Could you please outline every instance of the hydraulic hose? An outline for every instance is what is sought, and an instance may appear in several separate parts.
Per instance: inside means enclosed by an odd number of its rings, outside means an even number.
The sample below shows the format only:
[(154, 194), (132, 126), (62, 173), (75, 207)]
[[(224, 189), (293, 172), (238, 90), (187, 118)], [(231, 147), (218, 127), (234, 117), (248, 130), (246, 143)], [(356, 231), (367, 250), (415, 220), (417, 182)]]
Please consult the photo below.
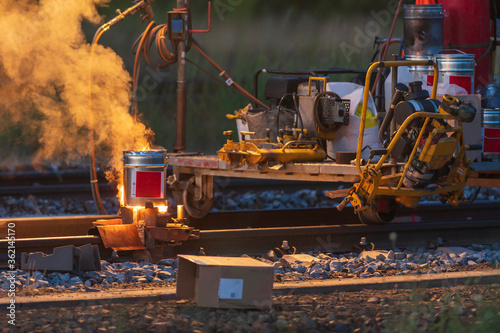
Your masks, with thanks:
[(278, 104), (277, 109), (276, 131), (277, 136), (279, 136), (279, 125), (280, 111), (283, 110), (289, 110), (282, 107), (282, 103), (285, 98), (289, 96), (291, 96), (293, 100), (295, 112), (300, 123), (301, 129), (301, 133), (299, 139), (301, 138), (304, 132), (304, 127), (302, 117), (299, 111), (298, 104), (296, 98), (296, 94), (294, 93), (288, 93), (281, 97), (281, 98)]
[(97, 30), (92, 43), (89, 65), (88, 98), (89, 122), (89, 147), (91, 159), (90, 176), (90, 180), (93, 199), (98, 213), (99, 214), (108, 215), (103, 205), (99, 192), (95, 158), (94, 128), (94, 119), (92, 109), (92, 68), (93, 56), (94, 56), (97, 43), (100, 38), (105, 31), (102, 27)]
[(156, 22), (152, 21), (148, 25), (144, 33), (140, 36), (138, 44), (134, 63), (133, 72), (133, 118), (135, 122), (137, 118), (137, 97), (136, 95), (137, 91), (139, 74), (140, 56), (141, 54), (145, 54), (145, 58), (148, 59), (147, 54), (147, 47), (144, 47), (144, 45), (147, 45), (149, 41), (149, 37)]
[[(392, 40), (392, 36), (394, 31), (396, 22), (403, 2), (403, 0), (400, 0), (393, 20), (388, 40), (387, 41), (384, 45), (382, 49), (382, 54), (380, 60), (380, 61), (384, 62), (390, 45), (390, 41)], [(381, 77), (381, 71), (379, 70), (378, 72), (371, 91), (371, 94), (374, 95), (377, 84)], [(369, 86), (364, 88), (369, 89)]]
[(229, 86), (233, 86), (246, 98), (253, 103), (255, 103), (265, 108), (266, 109), (270, 109), (270, 107), (264, 103), (259, 100), (239, 85), (231, 79), (231, 77), (213, 60), (208, 56), (206, 52), (203, 51), (201, 47), (195, 39), (192, 39), (192, 44), (199, 53), (203, 56), (220, 72), (220, 76), (226, 77), (226, 84)]
[(153, 0), (143, 0), (137, 2), (131, 7), (130, 7), (123, 12), (118, 12), (117, 16), (111, 20), (100, 26), (94, 35), (91, 47), (91, 51), (89, 63), (88, 97), (89, 129), (89, 147), (91, 160), (90, 179), (92, 194), (93, 198), (98, 214), (108, 215), (103, 205), (98, 186), (98, 182), (96, 168), (95, 153), (94, 130), (94, 118), (92, 110), (92, 64), (97, 44), (104, 32), (110, 29), (110, 27), (117, 23), (122, 21), (126, 16), (135, 14), (138, 11), (145, 10)]

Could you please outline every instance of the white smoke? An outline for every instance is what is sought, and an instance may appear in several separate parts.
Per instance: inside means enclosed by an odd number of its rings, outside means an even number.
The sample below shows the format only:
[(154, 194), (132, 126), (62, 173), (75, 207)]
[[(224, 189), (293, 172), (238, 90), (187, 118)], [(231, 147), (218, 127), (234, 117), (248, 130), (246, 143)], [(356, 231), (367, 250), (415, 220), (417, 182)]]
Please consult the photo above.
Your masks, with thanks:
[[(24, 139), (38, 141), (38, 148), (33, 157), (34, 161), (52, 160), (63, 161), (78, 160), (88, 155), (89, 148), (88, 129), (89, 123), (88, 92), (89, 64), (91, 47), (81, 29), (82, 20), (97, 24), (103, 22), (95, 8), (104, 5), (111, 0), (20, 0), (16, 1), (3, 1), (0, 5), (0, 99), (0, 132), (7, 126), (16, 126), (22, 129)], [(123, 150), (143, 148), (147, 143), (146, 136), (150, 134), (143, 124), (134, 122), (129, 113), (131, 84), (130, 75), (125, 69), (121, 58), (111, 49), (98, 45), (94, 57), (92, 69), (92, 105), (96, 145), (100, 161), (119, 167)]]

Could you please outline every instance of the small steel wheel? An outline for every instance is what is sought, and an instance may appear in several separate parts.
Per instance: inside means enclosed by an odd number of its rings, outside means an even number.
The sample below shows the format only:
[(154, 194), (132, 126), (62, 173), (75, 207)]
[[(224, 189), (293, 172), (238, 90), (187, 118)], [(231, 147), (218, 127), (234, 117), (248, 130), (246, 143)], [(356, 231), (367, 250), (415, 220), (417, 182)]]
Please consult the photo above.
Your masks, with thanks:
[(183, 192), (183, 200), (184, 208), (189, 216), (196, 219), (200, 219), (206, 216), (209, 212), (212, 207), (213, 202), (213, 198), (209, 199), (203, 196), (200, 201), (195, 199), (195, 177), (191, 177), (186, 187)]
[(389, 223), (394, 220), (397, 214), (399, 206), (392, 198), (389, 199), (385, 198), (375, 199), (372, 206), (368, 209), (358, 212), (358, 216), (360, 220), (363, 224), (370, 225), (380, 225)]

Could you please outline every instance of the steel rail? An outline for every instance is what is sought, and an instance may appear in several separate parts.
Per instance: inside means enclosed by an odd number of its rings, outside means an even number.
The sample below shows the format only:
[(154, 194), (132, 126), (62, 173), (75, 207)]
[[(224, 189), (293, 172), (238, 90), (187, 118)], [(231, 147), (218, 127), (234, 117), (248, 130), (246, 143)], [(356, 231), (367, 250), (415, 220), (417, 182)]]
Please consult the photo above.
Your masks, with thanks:
[[(317, 251), (328, 252), (340, 252), (351, 251), (354, 245), (359, 244), (361, 237), (367, 237), (368, 242), (374, 243), (376, 248), (381, 249), (417, 247), (425, 247), (432, 243), (438, 244), (440, 238), (445, 244), (454, 245), (486, 244), (496, 242), (500, 236), (500, 220), (495, 220), (410, 223), (398, 223), (379, 226), (349, 225), (320, 226), (223, 230), (200, 230), (200, 238), (183, 244), (174, 249), (177, 254), (181, 253), (196, 254), (202, 247), (207, 255), (262, 255), (276, 247), (280, 247), (283, 240), (287, 240), (289, 244), (295, 246), (299, 252)], [(396, 242), (392, 243), (390, 235), (394, 233), (396, 237)]]
[[(271, 227), (321, 225), (337, 225), (358, 224), (359, 221), (353, 212), (351, 207), (347, 207), (342, 213), (333, 207), (329, 208), (288, 209), (280, 210), (255, 210), (233, 211), (212, 212), (202, 219), (192, 219), (188, 224), (200, 230), (219, 229), (239, 229), (253, 227)], [(82, 215), (80, 216), (55, 216), (6, 218), (0, 219), (0, 238), (5, 238), (7, 234), (7, 225), (13, 221), (15, 225), (16, 238), (54, 237), (63, 236), (84, 235), (93, 227), (92, 222), (102, 219), (114, 219), (120, 217), (116, 215)], [(438, 203), (423, 204), (414, 209), (402, 208), (393, 223), (416, 222), (434, 222), (437, 218), (441, 221), (451, 221), (466, 218), (470, 220), (490, 220), (500, 216), (500, 201), (481, 201), (468, 206), (452, 207)]]
[[(336, 224), (318, 225), (320, 221), (311, 226), (283, 225), (283, 213), (289, 217), (298, 215), (298, 210), (290, 212), (282, 211), (234, 212), (217, 213), (208, 215), (227, 221), (246, 216), (257, 218), (262, 222), (279, 221), (278, 226), (252, 227), (232, 225), (233, 229), (203, 230), (199, 232), (199, 239), (187, 241), (168, 250), (170, 256), (182, 253), (197, 254), (202, 246), (208, 255), (222, 255), (263, 254), (272, 249), (280, 246), (282, 241), (286, 240), (301, 252), (313, 251), (334, 252), (350, 251), (354, 245), (359, 243), (360, 237), (365, 237), (378, 248), (389, 248), (398, 247), (402, 248), (427, 246), (430, 242), (438, 243), (438, 239), (442, 239), (444, 243), (452, 245), (469, 245), (475, 243), (485, 244), (498, 241), (500, 234), (499, 207), (498, 202), (491, 203), (459, 208), (454, 214), (449, 214), (450, 210), (443, 211), (443, 206), (427, 205), (425, 212), (419, 215), (408, 215), (394, 223), (378, 226), (372, 226), (344, 223), (344, 220), (338, 220)], [(94, 235), (74, 235), (19, 238), (16, 241), (17, 252), (44, 251), (51, 251), (54, 247), (66, 245), (100, 244), (100, 238)], [(86, 217), (60, 217), (52, 220), (48, 218), (0, 220), (0, 226), (15, 220), (16, 227), (32, 228), (38, 223), (43, 222), (50, 226), (51, 222), (57, 221), (67, 225), (72, 225), (77, 221), (81, 222), (79, 228), (91, 226), (91, 221), (100, 217), (84, 216)], [(302, 210), (312, 216), (314, 212), (324, 214), (328, 210)], [(0, 249), (7, 249), (7, 240), (0, 240)], [(391, 243), (390, 233), (396, 234), (396, 243)]]

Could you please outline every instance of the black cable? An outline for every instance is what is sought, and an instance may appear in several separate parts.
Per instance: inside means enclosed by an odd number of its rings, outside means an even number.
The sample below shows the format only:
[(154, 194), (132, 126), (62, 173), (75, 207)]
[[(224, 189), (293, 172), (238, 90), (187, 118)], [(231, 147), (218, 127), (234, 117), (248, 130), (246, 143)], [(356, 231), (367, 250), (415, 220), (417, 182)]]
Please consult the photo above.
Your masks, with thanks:
[(279, 102), (277, 106), (277, 115), (276, 128), (277, 142), (279, 142), (279, 118), (281, 107), (282, 102), (285, 97), (290, 94), (285, 94), (285, 95), (281, 97)]
[(324, 146), (322, 141), (319, 137), (317, 140), (320, 147), (325, 151), (326, 155), (326, 157), (332, 160), (332, 161), (336, 162), (336, 158), (335, 158), (328, 154), (328, 152), (327, 147)]
[(370, 63), (373, 63), (375, 60), (377, 56), (380, 52), (380, 44), (377, 44), (377, 47), (374, 54), (373, 55), (371, 61), (370, 59)]
[(470, 200), (470, 204), (474, 202), (476, 200), (479, 193), (481, 189), (481, 187), (477, 187), (477, 189), (475, 193), (469, 200)]
[[(301, 115), (298, 109), (298, 105), (297, 105), (295, 97), (297, 95), (294, 93), (288, 93), (284, 95), (283, 95), (280, 100), (277, 107), (277, 118), (276, 131), (278, 136), (279, 130), (279, 115), (281, 110), (291, 111), (296, 113), (298, 118), (300, 121), (301, 129), (303, 134), (303, 123)], [(292, 96), (292, 99), (294, 103), (295, 110), (291, 110), (286, 108), (284, 108), (281, 106), (284, 99), (284, 98), (288, 96)]]
[(293, 93), (292, 96), (294, 104), (295, 110), (297, 114), (301, 124), (301, 131), (302, 135), (304, 131), (304, 127), (303, 120), (298, 107), (298, 104), (296, 96), (297, 96), (296, 93)]

